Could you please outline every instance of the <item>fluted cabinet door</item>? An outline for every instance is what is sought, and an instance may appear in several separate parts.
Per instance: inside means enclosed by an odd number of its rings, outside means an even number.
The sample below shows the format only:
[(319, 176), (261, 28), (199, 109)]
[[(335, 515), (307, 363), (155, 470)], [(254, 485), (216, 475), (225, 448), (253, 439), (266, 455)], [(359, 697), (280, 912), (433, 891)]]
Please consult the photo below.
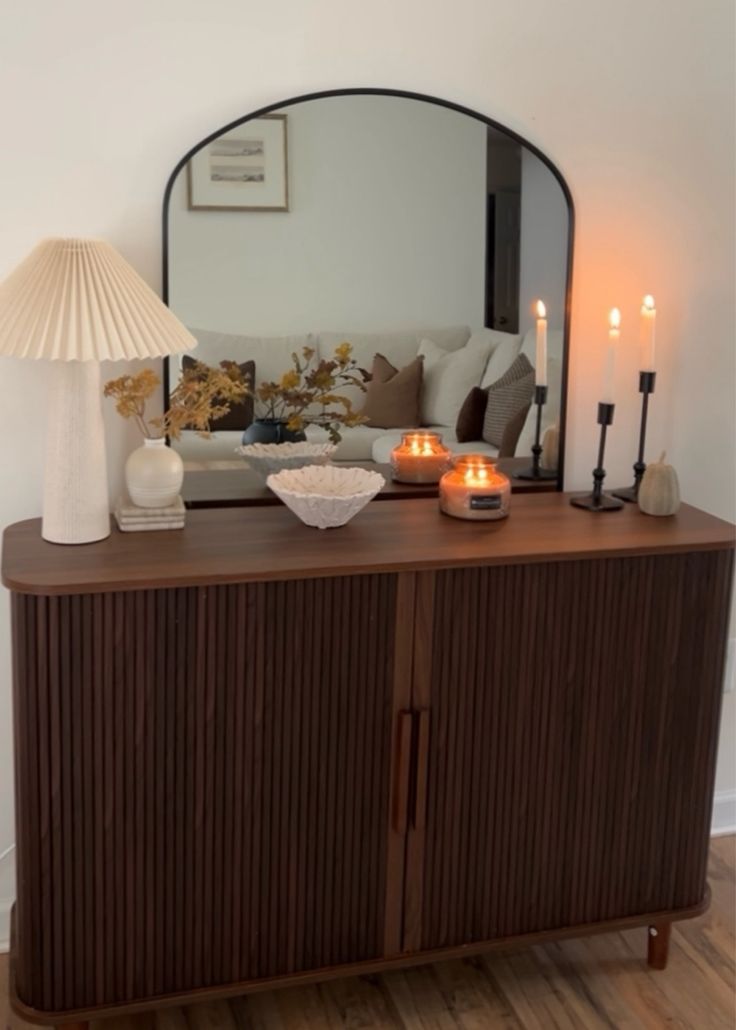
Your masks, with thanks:
[(703, 899), (732, 554), (721, 552), (450, 570), (423, 577), (419, 609), (428, 630), (416, 653), (413, 703), (427, 712), (426, 768), (420, 775), (420, 812), (410, 833), (407, 890), (406, 950), (435, 948), (693, 906)]
[(21, 1000), (35, 1008), (57, 1011), (114, 1003), (380, 957), (384, 948), (398, 576), (366, 575), (284, 582), (52, 597), (14, 596), (18, 825), (17, 984)]

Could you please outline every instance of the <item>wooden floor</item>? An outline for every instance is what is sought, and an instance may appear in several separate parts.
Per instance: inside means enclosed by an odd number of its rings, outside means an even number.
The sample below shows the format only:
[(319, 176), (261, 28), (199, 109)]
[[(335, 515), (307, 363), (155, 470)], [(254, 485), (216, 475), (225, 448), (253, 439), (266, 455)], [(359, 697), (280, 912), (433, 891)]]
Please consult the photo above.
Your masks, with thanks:
[[(474, 960), (452, 961), (373, 977), (355, 978), (302, 988), (252, 995), (227, 1003), (169, 1009), (137, 1018), (113, 1019), (93, 1024), (93, 1030), (313, 1030), (317, 1028), (416, 1028), (482, 1030), (486, 1028), (579, 1028), (591, 1030), (598, 1028), (691, 1028), (695, 1030), (732, 1030), (736, 1024), (735, 995), (736, 837), (724, 837), (712, 841), (709, 875), (714, 900), (703, 918), (674, 924), (668, 970), (654, 973), (646, 965), (646, 931), (642, 929), (513, 951)], [(26, 1030), (27, 1026), (10, 1012), (7, 1002), (7, 956), (0, 956), (0, 1030)]]

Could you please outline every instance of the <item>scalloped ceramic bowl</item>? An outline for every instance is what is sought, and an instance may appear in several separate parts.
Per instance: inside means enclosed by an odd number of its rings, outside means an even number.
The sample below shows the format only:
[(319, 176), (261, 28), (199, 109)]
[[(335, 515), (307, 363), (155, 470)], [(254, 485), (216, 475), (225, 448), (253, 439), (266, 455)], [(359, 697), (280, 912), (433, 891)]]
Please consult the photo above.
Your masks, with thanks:
[(307, 525), (321, 529), (339, 527), (351, 520), (385, 485), (385, 478), (379, 473), (361, 468), (311, 465), (298, 469), (284, 470), (268, 477), (267, 484), (301, 521)]
[(286, 469), (296, 469), (311, 465), (325, 465), (331, 460), (336, 450), (336, 445), (331, 443), (318, 444), (305, 442), (290, 442), (277, 444), (251, 444), (238, 447), (236, 451), (247, 463), (251, 468), (265, 479), (270, 475)]

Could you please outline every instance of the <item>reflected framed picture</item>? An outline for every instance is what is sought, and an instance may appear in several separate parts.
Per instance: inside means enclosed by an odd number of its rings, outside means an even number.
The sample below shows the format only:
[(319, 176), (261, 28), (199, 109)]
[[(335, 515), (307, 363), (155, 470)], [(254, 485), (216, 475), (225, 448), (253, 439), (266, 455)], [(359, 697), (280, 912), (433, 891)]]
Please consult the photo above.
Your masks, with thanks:
[(197, 210), (288, 211), (287, 115), (267, 115), (246, 122), (212, 141), (195, 154), (188, 164), (189, 209)]

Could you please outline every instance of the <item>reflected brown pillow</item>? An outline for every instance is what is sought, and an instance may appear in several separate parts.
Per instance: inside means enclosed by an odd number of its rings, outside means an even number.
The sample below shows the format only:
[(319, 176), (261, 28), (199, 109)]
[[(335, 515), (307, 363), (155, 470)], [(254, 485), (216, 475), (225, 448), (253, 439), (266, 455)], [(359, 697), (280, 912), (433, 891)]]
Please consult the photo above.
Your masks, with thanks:
[(476, 386), (471, 389), (461, 407), (456, 424), (456, 437), (458, 442), (462, 443), (482, 440), (484, 419), (488, 398), (488, 394), (486, 390)]
[(371, 380), (368, 384), (365, 403), (360, 413), (367, 419), (366, 425), (377, 428), (410, 428), (420, 425), (420, 405), (423, 376), (423, 358), (419, 356), (406, 366), (398, 371), (382, 354), (376, 354), (373, 360)]
[[(226, 414), (210, 423), (211, 432), (224, 431), (243, 431), (252, 424), (254, 417), (254, 398), (250, 394), (231, 405), (230, 409)], [(255, 361), (250, 360), (239, 364), (241, 374), (252, 390), (255, 382)], [(192, 369), (198, 360), (186, 354), (182, 360), (182, 368), (185, 370)]]

